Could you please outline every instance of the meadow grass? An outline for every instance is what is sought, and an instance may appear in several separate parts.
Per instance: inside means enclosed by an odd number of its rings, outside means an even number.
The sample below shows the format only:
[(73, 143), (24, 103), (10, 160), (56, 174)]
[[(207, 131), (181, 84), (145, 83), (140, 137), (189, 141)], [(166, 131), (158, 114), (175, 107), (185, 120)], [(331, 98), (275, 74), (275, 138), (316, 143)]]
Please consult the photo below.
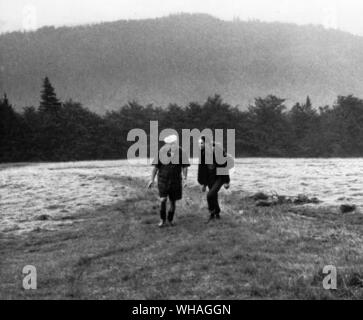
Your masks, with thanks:
[[(115, 204), (92, 211), (75, 213), (72, 218), (75, 223), (55, 231), (40, 230), (18, 236), (7, 234), (0, 235), (0, 256), (0, 299), (256, 299), (363, 299), (363, 236), (362, 232), (363, 216), (358, 213), (342, 215), (333, 208), (311, 207), (297, 207), (288, 205), (260, 208), (241, 192), (234, 192), (220, 196), (223, 209), (222, 219), (206, 224), (208, 214), (204, 197), (197, 187), (186, 188), (184, 200), (178, 203), (176, 227), (158, 228), (158, 198), (156, 190), (146, 191), (144, 180), (124, 177), (119, 179), (119, 183), (136, 190), (132, 196)], [(33, 265), (37, 268), (38, 290), (27, 291), (22, 288), (22, 268), (27, 265)], [(338, 270), (338, 289), (331, 291), (324, 290), (322, 269), (326, 265), (335, 265)]]

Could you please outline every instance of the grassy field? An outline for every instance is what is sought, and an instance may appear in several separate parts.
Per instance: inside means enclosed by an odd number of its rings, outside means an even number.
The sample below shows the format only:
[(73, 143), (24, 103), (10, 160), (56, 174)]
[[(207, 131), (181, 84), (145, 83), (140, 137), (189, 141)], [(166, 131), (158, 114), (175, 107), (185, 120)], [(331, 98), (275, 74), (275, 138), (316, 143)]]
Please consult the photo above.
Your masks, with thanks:
[[(264, 208), (257, 208), (252, 201), (239, 192), (223, 196), (221, 201), (224, 209), (222, 220), (206, 224), (208, 215), (202, 193), (195, 186), (185, 191), (186, 199), (180, 202), (177, 212), (177, 226), (158, 230), (158, 199), (156, 190), (146, 192), (144, 182), (136, 178), (118, 178), (119, 183), (137, 190), (131, 198), (92, 212), (83, 212), (67, 218), (74, 219), (74, 224), (57, 231), (36, 231), (20, 236), (0, 235), (0, 299), (234, 299), (363, 299), (363, 215), (356, 213), (342, 215), (333, 209), (326, 208), (298, 207), (287, 205)], [(23, 270), (24, 265), (34, 265), (37, 269), (38, 289), (33, 291), (22, 290)], [(338, 270), (338, 289), (331, 291), (324, 290), (322, 268), (326, 265), (335, 265)]]

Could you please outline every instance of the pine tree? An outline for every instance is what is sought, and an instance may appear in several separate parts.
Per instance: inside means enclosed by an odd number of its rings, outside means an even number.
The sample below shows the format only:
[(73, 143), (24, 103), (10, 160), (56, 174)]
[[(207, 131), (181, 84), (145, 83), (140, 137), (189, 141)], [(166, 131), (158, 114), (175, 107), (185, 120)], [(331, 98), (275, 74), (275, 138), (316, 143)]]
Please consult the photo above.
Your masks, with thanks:
[(61, 107), (61, 104), (56, 95), (55, 90), (51, 83), (50, 82), (48, 77), (46, 77), (43, 82), (43, 88), (41, 92), (41, 100), (39, 109), (41, 112), (56, 111)]
[(55, 90), (50, 82), (48, 77), (46, 77), (43, 82), (43, 87), (41, 93), (41, 100), (39, 108), (40, 118), (40, 136), (39, 144), (41, 147), (41, 156), (45, 159), (50, 161), (55, 160), (60, 156), (58, 150), (63, 147), (63, 131), (64, 126), (62, 112), (62, 106), (56, 95)]
[(22, 129), (19, 115), (15, 112), (13, 108), (8, 99), (5, 93), (3, 97), (0, 101), (0, 161), (17, 161), (19, 160), (18, 156), (21, 152), (20, 148), (21, 144), (21, 131)]
[(15, 112), (7, 97), (6, 92), (3, 97), (3, 99), (0, 99), (0, 139), (4, 137), (5, 135), (9, 134), (12, 129), (11, 126), (13, 122), (13, 119), (17, 118), (16, 117)]

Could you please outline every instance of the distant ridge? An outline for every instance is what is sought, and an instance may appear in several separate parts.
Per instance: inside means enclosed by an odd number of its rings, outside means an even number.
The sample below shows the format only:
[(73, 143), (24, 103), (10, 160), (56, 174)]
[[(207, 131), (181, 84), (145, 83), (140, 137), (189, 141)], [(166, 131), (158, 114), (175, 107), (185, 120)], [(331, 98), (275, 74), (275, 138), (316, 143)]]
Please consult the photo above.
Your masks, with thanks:
[(363, 97), (363, 38), (342, 31), (328, 30), (318, 26), (298, 26), (293, 24), (233, 21), (223, 21), (205, 14), (181, 14), (155, 19), (121, 21), (73, 27), (45, 27), (30, 33), (14, 32), (0, 35), (0, 93), (6, 91), (12, 103), (19, 109), (25, 106), (38, 105), (42, 78), (48, 76), (54, 85), (59, 97), (64, 100), (70, 98), (79, 101), (92, 110), (101, 113), (118, 108), (132, 100), (145, 104), (151, 103), (165, 107), (170, 103), (186, 104), (191, 101), (203, 101), (210, 95), (220, 93), (227, 103), (245, 108), (258, 96), (273, 94), (286, 98), (288, 105), (304, 100), (308, 94), (315, 106), (332, 104), (338, 95), (353, 94)]

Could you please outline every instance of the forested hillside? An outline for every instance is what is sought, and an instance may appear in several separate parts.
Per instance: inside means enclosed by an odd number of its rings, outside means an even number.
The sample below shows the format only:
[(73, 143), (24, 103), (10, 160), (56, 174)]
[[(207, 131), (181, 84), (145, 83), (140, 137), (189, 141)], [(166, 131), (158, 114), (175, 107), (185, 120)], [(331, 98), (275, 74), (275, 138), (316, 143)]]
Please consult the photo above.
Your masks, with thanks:
[(221, 94), (226, 102), (246, 110), (256, 97), (273, 94), (286, 98), (286, 105), (290, 107), (297, 101), (303, 101), (309, 94), (316, 107), (331, 104), (338, 95), (356, 94), (363, 97), (363, 38), (339, 31), (329, 30), (316, 26), (299, 26), (291, 24), (235, 21), (231, 22), (223, 21), (207, 15), (194, 15), (182, 14), (156, 19), (133, 21), (122, 21), (85, 26), (56, 28), (48, 27), (29, 33), (14, 32), (0, 36), (0, 92), (6, 92), (17, 111), (26, 106), (38, 106), (40, 81), (47, 75), (51, 78), (61, 99), (73, 98), (92, 111), (103, 114), (107, 111), (118, 109), (130, 101), (136, 100), (141, 104), (152, 104), (165, 108), (170, 102), (185, 105), (192, 101), (202, 102), (216, 93)]

